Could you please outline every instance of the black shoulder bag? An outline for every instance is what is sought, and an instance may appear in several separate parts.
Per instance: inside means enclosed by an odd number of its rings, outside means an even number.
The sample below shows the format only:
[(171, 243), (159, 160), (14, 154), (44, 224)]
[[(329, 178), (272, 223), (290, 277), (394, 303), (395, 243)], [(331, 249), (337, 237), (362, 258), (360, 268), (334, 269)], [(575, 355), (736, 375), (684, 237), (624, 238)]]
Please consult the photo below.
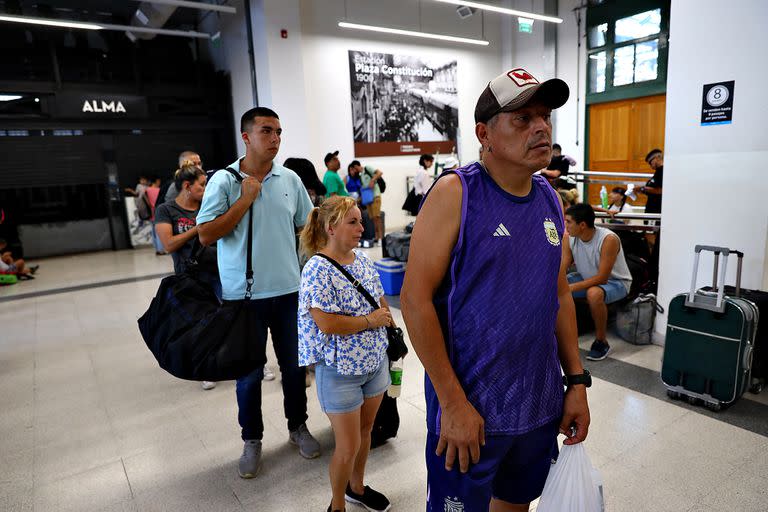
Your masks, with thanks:
[[(387, 355), (390, 361), (395, 361), (404, 357), (408, 352), (408, 348), (404, 341), (403, 331), (398, 327), (387, 326), (387, 333), (388, 342)], [(334, 259), (322, 253), (317, 253), (317, 255), (327, 260), (349, 280), (357, 290), (366, 300), (374, 310), (381, 307), (367, 290), (363, 287), (361, 283), (356, 279)]]
[[(164, 278), (147, 311), (138, 321), (142, 337), (162, 368), (178, 378), (199, 381), (214, 381), (233, 380), (244, 376), (266, 363), (265, 347), (252, 343), (253, 329), (252, 319), (246, 303), (251, 300), (251, 289), (253, 282), (252, 253), (252, 232), (253, 214), (252, 206), (249, 210), (246, 274), (246, 294), (242, 300), (220, 302), (209, 284), (200, 279), (194, 270), (187, 271)], [(238, 182), (242, 182), (242, 176), (231, 168), (226, 168)]]

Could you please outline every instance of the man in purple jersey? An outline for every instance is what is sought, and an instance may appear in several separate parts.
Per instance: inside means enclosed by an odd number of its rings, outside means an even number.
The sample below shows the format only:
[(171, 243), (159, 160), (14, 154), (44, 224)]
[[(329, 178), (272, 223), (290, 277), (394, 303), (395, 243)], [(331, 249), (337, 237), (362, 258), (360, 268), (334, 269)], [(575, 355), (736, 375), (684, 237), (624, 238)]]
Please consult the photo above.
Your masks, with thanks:
[(566, 83), (555, 78), (541, 83), (521, 67), (493, 79), (482, 93), (475, 108), (476, 134), (482, 145), (482, 160), (443, 174), (426, 197), (413, 232), (408, 267), (401, 296), (404, 318), (414, 347), (426, 370), (428, 512), (528, 511), (529, 503), (540, 495), (552, 461), (557, 455), (557, 432), (567, 434), (566, 445), (585, 440), (590, 422), (586, 391), (592, 380), (579, 359), (575, 310), (562, 262), (562, 251), (566, 246), (562, 202), (543, 176), (533, 174), (551, 161), (551, 111), (566, 103), (569, 93)]

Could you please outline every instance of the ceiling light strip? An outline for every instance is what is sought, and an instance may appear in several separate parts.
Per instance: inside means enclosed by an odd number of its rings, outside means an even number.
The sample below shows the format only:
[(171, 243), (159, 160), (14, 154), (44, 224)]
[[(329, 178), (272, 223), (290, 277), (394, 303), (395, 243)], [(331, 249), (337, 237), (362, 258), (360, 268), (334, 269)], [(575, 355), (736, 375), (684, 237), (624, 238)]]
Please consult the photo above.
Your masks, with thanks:
[(30, 24), (49, 26), (67, 28), (71, 28), (91, 30), (100, 30), (104, 27), (98, 24), (58, 20), (54, 19), (38, 18), (22, 16), (0, 15), (0, 21)]
[(120, 31), (184, 37), (206, 39), (210, 39), (210, 34), (201, 32), (180, 30), (167, 29), (120, 25), (97, 23), (88, 23), (42, 18), (19, 16), (0, 15), (0, 21), (48, 26), (64, 28), (69, 28), (91, 30), (103, 30)]
[(339, 22), (337, 26), (344, 28), (377, 32), (416, 37), (449, 41), (485, 46), (489, 45), (489, 41), (438, 34), (397, 29), (385, 27), (366, 25), (344, 22)]
[(434, 0), (438, 2), (462, 6), (473, 7), (479, 9), (498, 13), (524, 17), (544, 21), (556, 23), (562, 23), (563, 19), (555, 17), (543, 15), (501, 7), (470, 1), (456, 0)]

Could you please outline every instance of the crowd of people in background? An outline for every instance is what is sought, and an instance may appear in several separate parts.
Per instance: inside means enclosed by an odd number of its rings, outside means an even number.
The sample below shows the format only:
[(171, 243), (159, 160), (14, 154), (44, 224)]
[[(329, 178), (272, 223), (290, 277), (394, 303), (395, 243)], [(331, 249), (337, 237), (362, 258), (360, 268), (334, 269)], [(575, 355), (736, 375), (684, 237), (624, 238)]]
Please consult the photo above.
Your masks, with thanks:
[[(152, 225), (152, 241), (157, 255), (171, 254), (175, 273), (192, 272), (209, 285), (223, 305), (248, 295), (247, 307), (252, 309), (254, 343), (266, 349), (269, 331), (280, 370), (289, 440), (306, 459), (320, 456), (320, 445), (307, 428), (307, 389), (311, 382), (309, 367), (316, 375), (318, 399), (333, 428), (336, 448), (329, 467), (332, 500), (328, 511), (344, 510), (345, 501), (363, 504), (369, 510), (388, 510), (389, 499), (365, 484), (364, 477), (374, 419), (390, 382), (386, 352), (388, 327), (396, 327), (371, 258), (357, 248), (379, 245), (385, 233), (381, 201), (387, 186), (381, 170), (352, 159), (343, 178), (339, 173), (342, 166), (338, 149), (324, 156), (325, 172), (321, 181), (310, 159), (289, 157), (281, 166), (274, 161), (283, 133), (277, 113), (261, 106), (244, 113), (240, 129), (247, 153), (222, 172), (205, 172), (200, 155), (190, 149), (181, 153), (172, 180), (142, 176), (135, 188), (124, 191), (134, 197), (138, 218)], [(596, 327), (596, 337), (587, 358), (599, 362), (611, 351), (606, 337), (608, 305), (626, 298), (633, 280), (619, 236), (595, 223), (595, 211), (615, 216), (623, 211), (628, 199), (626, 187), (612, 188), (606, 208), (580, 203), (576, 184), (568, 172), (577, 162), (554, 143), (550, 163), (532, 178), (532, 187), (547, 191), (531, 208), (542, 212), (561, 211), (559, 203), (549, 200), (559, 194), (566, 211), (564, 217), (552, 214), (544, 224), (547, 237), (541, 247), (554, 282), (559, 269), (574, 299), (586, 299)], [(500, 168), (516, 159), (491, 145), (496, 128), (488, 122), (479, 161), (459, 169), (456, 159), (447, 159), (440, 165), (432, 154), (422, 154), (403, 209), (416, 216), (435, 187), (439, 197), (454, 197), (457, 180), (443, 179), (452, 173), (463, 176), (462, 183), (481, 194), (473, 199), (479, 209), (490, 208), (495, 192), (483, 179), (487, 161)], [(261, 381), (275, 379), (275, 374), (266, 365), (237, 380), (236, 394), (243, 449), (237, 469), (241, 478), (254, 478), (261, 468), (264, 425), (261, 408)], [(426, 242), (431, 236), (438, 247), (449, 248), (448, 239), (422, 228), (416, 264), (426, 278), (418, 283), (407, 279), (408, 301), (432, 301), (443, 274), (428, 270), (434, 261), (423, 257), (435, 249)], [(646, 212), (660, 212), (663, 165), (663, 153), (655, 148), (645, 159), (655, 174), (640, 191), (648, 196)], [(31, 278), (37, 269), (6, 250), (6, 242), (0, 239), (0, 273), (12, 273), (21, 278)], [(260, 270), (246, 283), (244, 255), (248, 228), (259, 235), (259, 243), (252, 246), (254, 264)], [(455, 202), (434, 200), (424, 222), (436, 224), (440, 208), (455, 221)], [(427, 464), (441, 464), (439, 439), (432, 430)], [(498, 225), (495, 236), (509, 237), (517, 227), (508, 220)], [(550, 438), (561, 418), (551, 417), (540, 435)], [(430, 468), (430, 486), (448, 492), (442, 476), (436, 480)], [(449, 258), (466, 257), (475, 245), (470, 244)], [(362, 285), (379, 307), (370, 305), (357, 286)], [(426, 321), (412, 309), (409, 316), (412, 323)], [(468, 300), (476, 295), (475, 282), (465, 290)], [(531, 108), (531, 112), (545, 120), (544, 107)], [(441, 187), (434, 186), (438, 167), (442, 167)], [(422, 339), (413, 345), (420, 351), (430, 350)], [(213, 389), (217, 383), (203, 381), (203, 389)], [(448, 263), (447, 253), (440, 256), (441, 269)], [(560, 236), (568, 240), (560, 254)], [(431, 293), (418, 291), (432, 283)], [(436, 369), (425, 363), (431, 376)]]
[(8, 250), (8, 242), (4, 239), (0, 239), (0, 276), (8, 276), (3, 284), (12, 284), (19, 280), (27, 280), (34, 279), (33, 275), (37, 272), (39, 265), (28, 265), (23, 258), (19, 258), (15, 257), (12, 251)]

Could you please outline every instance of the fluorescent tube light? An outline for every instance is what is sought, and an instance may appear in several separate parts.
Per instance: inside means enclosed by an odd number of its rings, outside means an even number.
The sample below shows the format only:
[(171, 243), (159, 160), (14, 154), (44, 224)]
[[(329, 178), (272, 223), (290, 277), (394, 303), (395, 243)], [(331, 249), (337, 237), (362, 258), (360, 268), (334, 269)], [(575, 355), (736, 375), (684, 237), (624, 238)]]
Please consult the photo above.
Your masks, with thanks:
[(23, 98), (22, 97), (21, 95), (14, 95), (0, 94), (0, 102), (13, 101)]
[(85, 23), (33, 17), (21, 16), (0, 15), (0, 21), (30, 24), (69, 28), (92, 30), (100, 30), (104, 28), (100, 25), (91, 23)]
[(499, 7), (481, 3), (471, 1), (455, 0), (436, 0), (434, 1), (445, 3), (462, 6), (467, 6), (499, 13), (528, 18), (557, 23), (561, 23), (564, 21), (560, 18), (548, 16), (506, 8)]
[[(210, 38), (210, 34), (202, 32), (168, 29), (143, 27), (124, 25), (84, 23), (78, 22), (64, 21), (52, 19), (21, 16), (0, 15), (0, 22), (4, 21), (11, 22), (69, 28), (93, 30), (100, 30), (123, 31), (137, 33), (144, 33), (173, 36), (208, 39)], [(131, 38), (131, 34), (127, 37)]]
[(339, 22), (337, 26), (344, 28), (370, 31), (408, 36), (457, 42), (486, 46), (489, 45), (489, 41), (445, 35), (405, 30), (376, 26), (365, 25), (345, 22)]

